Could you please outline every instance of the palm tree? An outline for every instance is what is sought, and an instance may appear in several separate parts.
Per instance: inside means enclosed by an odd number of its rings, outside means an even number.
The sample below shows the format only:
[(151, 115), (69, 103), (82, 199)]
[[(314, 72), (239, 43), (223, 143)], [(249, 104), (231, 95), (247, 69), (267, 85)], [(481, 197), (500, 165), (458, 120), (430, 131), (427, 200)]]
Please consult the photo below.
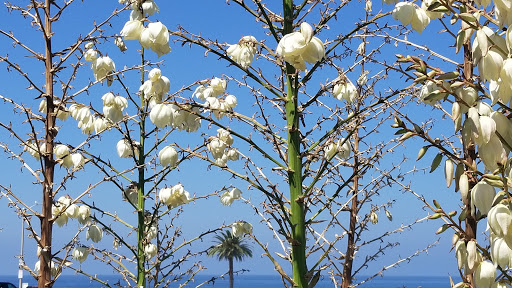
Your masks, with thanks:
[(218, 235), (214, 237), (218, 240), (216, 245), (211, 247), (208, 252), (208, 255), (211, 256), (217, 255), (219, 260), (228, 260), (229, 264), (229, 272), (230, 288), (233, 288), (234, 281), (233, 272), (233, 259), (236, 259), (238, 261), (242, 261), (246, 257), (252, 257), (252, 250), (248, 244), (244, 243), (244, 239), (240, 237), (233, 236), (231, 231), (221, 232), (222, 236)]

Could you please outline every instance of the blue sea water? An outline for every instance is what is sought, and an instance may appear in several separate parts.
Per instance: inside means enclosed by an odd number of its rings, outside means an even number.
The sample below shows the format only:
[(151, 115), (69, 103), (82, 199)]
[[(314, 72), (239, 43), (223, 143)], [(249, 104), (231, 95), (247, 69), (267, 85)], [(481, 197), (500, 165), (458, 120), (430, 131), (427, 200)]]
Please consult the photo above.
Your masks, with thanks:
[[(432, 277), (426, 276), (387, 276), (375, 278), (369, 282), (358, 287), (365, 288), (450, 288), (448, 276), (436, 276)], [(278, 288), (283, 287), (280, 278), (273, 275), (241, 275), (235, 277), (235, 287), (244, 288)], [(87, 277), (76, 275), (63, 275), (55, 282), (54, 288), (99, 288), (103, 286), (96, 282), (91, 282)], [(207, 288), (221, 288), (228, 287), (229, 282), (226, 276), (226, 279), (217, 279), (214, 284), (211, 283), (200, 287)], [(201, 283), (212, 278), (212, 276), (197, 276), (196, 281), (185, 287), (195, 287)], [(17, 286), (18, 280), (16, 276), (0, 276), (0, 282), (11, 282)], [(319, 288), (335, 287), (328, 279), (323, 279), (315, 286)], [(119, 277), (111, 275), (100, 277), (112, 284), (118, 282)], [(37, 286), (36, 281), (32, 278), (24, 278), (23, 282), (27, 283), (31, 286)], [(178, 283), (168, 287), (178, 287)]]

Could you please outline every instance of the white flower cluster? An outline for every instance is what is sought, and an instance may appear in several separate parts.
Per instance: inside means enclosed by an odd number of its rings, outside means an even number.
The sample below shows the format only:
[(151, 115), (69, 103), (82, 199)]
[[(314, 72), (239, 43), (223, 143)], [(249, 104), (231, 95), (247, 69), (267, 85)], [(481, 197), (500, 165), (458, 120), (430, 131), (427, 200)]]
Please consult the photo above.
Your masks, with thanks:
[(102, 96), (103, 104), (103, 112), (105, 117), (109, 120), (113, 122), (117, 122), (123, 119), (123, 110), (128, 107), (128, 103), (126, 98), (119, 96), (115, 96), (113, 93), (109, 92)]
[(101, 132), (108, 128), (108, 124), (107, 120), (100, 118), (95, 118), (92, 113), (90, 109), (86, 106), (82, 104), (72, 104), (69, 109), (69, 114), (70, 112), (71, 117), (78, 121), (78, 126), (84, 134), (91, 134), (94, 130), (97, 134)]
[(60, 228), (67, 223), (69, 218), (77, 219), (80, 224), (85, 224), (89, 221), (90, 215), (90, 207), (86, 205), (82, 205), (80, 206), (75, 204), (71, 204), (72, 199), (68, 196), (61, 196), (56, 203), (52, 205), (52, 217), (55, 218), (55, 222)]
[(253, 228), (251, 224), (245, 221), (239, 221), (232, 224), (232, 235), (235, 237), (241, 237), (245, 235), (246, 234), (252, 234), (252, 232)]
[(300, 32), (295, 32), (285, 35), (280, 41), (276, 50), (277, 54), (282, 57), (287, 62), (297, 69), (302, 71), (306, 70), (306, 62), (312, 64), (313, 64), (321, 60), (325, 55), (325, 50), (323, 42), (318, 38), (313, 36), (314, 32), (313, 28), (307, 23), (303, 22), (300, 27)]
[(98, 56), (98, 52), (92, 48), (93, 44), (88, 42), (85, 46), (86, 50), (87, 49), (84, 55), (85, 61), (91, 62), (91, 66), (96, 81), (103, 82), (106, 78), (108, 87), (112, 84), (113, 79), (112, 75), (115, 71), (115, 63), (110, 57), (106, 56)]
[(338, 140), (336, 143), (332, 142), (327, 145), (324, 149), (324, 155), (326, 159), (330, 159), (336, 155), (341, 158), (344, 159), (350, 157), (351, 153), (351, 146), (349, 141), (348, 138), (343, 144), (342, 141), (344, 140)]
[(227, 50), (227, 55), (245, 69), (246, 69), (250, 66), (254, 59), (254, 57), (257, 51), (256, 46), (257, 48), (258, 42), (254, 36), (243, 36), (237, 44), (232, 45), (231, 44)]
[(69, 168), (73, 166), (74, 169), (78, 169), (82, 168), (85, 163), (85, 159), (82, 154), (78, 153), (76, 153), (70, 154), (70, 150), (68, 146), (61, 144), (59, 144), (54, 146), (54, 154), (56, 158), (56, 162), (57, 162), (62, 166), (66, 168)]
[(136, 141), (132, 141), (133, 145), (133, 148), (130, 144), (130, 140), (129, 142), (127, 139), (123, 139), (119, 141), (118, 142), (116, 146), (118, 156), (122, 158), (128, 158), (133, 157), (133, 156), (135, 152), (135, 157), (139, 157), (139, 151), (138, 147), (140, 143)]
[[(150, 114), (150, 119), (152, 123), (159, 128), (163, 128), (167, 126), (170, 126), (179, 130), (184, 130), (188, 132), (194, 132), (198, 130), (201, 124), (201, 118), (197, 115), (201, 112), (198, 107), (191, 108), (187, 105), (182, 108), (175, 104), (167, 104), (163, 103), (161, 104), (157, 104), (152, 107)], [(190, 109), (190, 112), (184, 109)]]
[[(64, 121), (68, 119), (69, 113), (67, 110), (65, 105), (63, 104), (58, 100), (53, 100), (54, 106), (57, 111), (56, 117), (60, 120)], [(41, 100), (38, 111), (45, 114), (47, 111), (47, 102), (46, 98), (42, 100)]]
[(174, 208), (187, 203), (191, 200), (189, 192), (185, 190), (182, 184), (178, 184), (170, 188), (165, 188), (161, 189), (158, 196), (159, 196), (160, 201), (166, 205), (170, 206), (170, 208)]
[(170, 88), (170, 82), (168, 78), (162, 75), (161, 70), (157, 68), (154, 68), (149, 72), (148, 77), (149, 79), (144, 82), (139, 88), (139, 92), (143, 93), (144, 99), (148, 103), (149, 107), (153, 107), (156, 104), (161, 104), (166, 94)]
[(233, 139), (229, 131), (224, 129), (220, 128), (217, 131), (217, 137), (209, 137), (209, 143), (207, 144), (207, 148), (210, 152), (216, 161), (216, 164), (220, 166), (226, 166), (227, 161), (235, 161), (239, 159), (239, 154), (237, 150), (230, 147), (233, 143)]
[[(153, 0), (146, 0), (144, 1), (134, 1), (131, 5), (132, 11), (130, 15), (130, 20), (126, 22), (120, 34), (126, 40), (138, 40), (142, 47), (146, 49), (150, 49), (156, 53), (159, 57), (172, 51), (169, 45), (169, 33), (167, 27), (160, 22), (153, 22), (144, 27), (144, 17), (150, 16), (159, 11), (158, 7)], [(139, 8), (139, 2), (141, 6)]]
[(234, 201), (235, 200), (242, 198), (241, 197), (242, 192), (238, 188), (234, 188), (229, 191), (224, 192), (221, 196), (220, 200), (223, 205), (230, 206)]
[(349, 103), (351, 103), (357, 98), (358, 94), (356, 87), (353, 84), (348, 78), (345, 78), (345, 80), (338, 83), (334, 85), (332, 94), (336, 99), (340, 100), (344, 99)]
[(218, 98), (218, 96), (222, 96), (226, 90), (227, 84), (226, 80), (218, 78), (213, 78), (210, 82), (208, 86), (201, 85), (194, 90), (193, 96), (205, 102), (205, 107), (211, 110), (217, 119), (221, 119), (225, 114), (225, 112), (231, 111), (237, 104), (237, 98), (233, 95), (227, 95), (223, 98)]
[(417, 6), (411, 2), (400, 2), (395, 5), (394, 11), (393, 9), (392, 15), (395, 20), (399, 20), (403, 26), (411, 25), (411, 28), (421, 34), (421, 33), (426, 27), (430, 23), (430, 19), (425, 10)]

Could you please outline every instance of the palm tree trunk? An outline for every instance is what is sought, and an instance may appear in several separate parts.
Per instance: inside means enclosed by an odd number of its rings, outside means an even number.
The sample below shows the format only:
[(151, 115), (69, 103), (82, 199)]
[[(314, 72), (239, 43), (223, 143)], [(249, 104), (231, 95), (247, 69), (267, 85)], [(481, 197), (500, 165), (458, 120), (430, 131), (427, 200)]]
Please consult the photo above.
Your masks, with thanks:
[(232, 288), (234, 287), (234, 283), (233, 266), (233, 259), (232, 257), (228, 258), (229, 266), (229, 272), (228, 270), (230, 285), (229, 287)]

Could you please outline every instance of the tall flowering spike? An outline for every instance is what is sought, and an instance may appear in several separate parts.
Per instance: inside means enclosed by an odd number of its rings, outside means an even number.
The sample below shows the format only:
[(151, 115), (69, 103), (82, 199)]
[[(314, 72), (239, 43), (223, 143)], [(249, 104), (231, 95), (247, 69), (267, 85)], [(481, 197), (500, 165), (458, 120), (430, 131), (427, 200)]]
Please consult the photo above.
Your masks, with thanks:
[(474, 206), (479, 209), (482, 215), (487, 215), (491, 208), (493, 200), (496, 194), (494, 188), (490, 185), (484, 182), (485, 181), (481, 181), (475, 185), (471, 190), (471, 199)]
[(494, 283), (495, 283), (496, 273), (496, 269), (492, 263), (487, 261), (482, 261), (476, 270), (474, 274), (474, 280), (476, 285), (480, 288), (491, 288)]
[(103, 230), (98, 225), (94, 224), (93, 224), (89, 226), (86, 233), (86, 240), (90, 240), (96, 243), (100, 242), (103, 237)]

